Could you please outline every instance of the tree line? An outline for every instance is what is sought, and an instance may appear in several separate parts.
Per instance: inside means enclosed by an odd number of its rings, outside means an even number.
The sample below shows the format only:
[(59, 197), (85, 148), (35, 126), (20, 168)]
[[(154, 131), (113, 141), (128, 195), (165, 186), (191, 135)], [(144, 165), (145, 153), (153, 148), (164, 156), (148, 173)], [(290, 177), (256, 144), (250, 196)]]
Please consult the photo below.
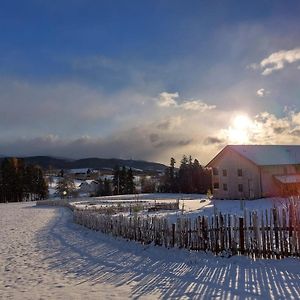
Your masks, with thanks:
[(184, 155), (180, 163), (179, 169), (175, 167), (176, 162), (173, 156), (170, 160), (170, 165), (165, 171), (164, 175), (161, 180), (160, 189), (161, 192), (176, 193), (197, 193), (206, 194), (211, 188), (212, 182), (211, 175), (210, 171), (202, 167), (197, 159), (193, 160), (191, 156), (188, 157)]
[(48, 186), (44, 178), (43, 170), (40, 167), (28, 164), (29, 165), (25, 165), (23, 159), (11, 158), (5, 158), (2, 162), (0, 168), (0, 202), (19, 202), (24, 200), (28, 201), (47, 198), (48, 194)]
[(134, 177), (133, 172), (131, 168), (127, 169), (124, 165), (121, 169), (118, 165), (114, 168), (113, 175), (113, 194), (117, 195), (124, 194), (131, 194), (135, 193), (135, 188)]

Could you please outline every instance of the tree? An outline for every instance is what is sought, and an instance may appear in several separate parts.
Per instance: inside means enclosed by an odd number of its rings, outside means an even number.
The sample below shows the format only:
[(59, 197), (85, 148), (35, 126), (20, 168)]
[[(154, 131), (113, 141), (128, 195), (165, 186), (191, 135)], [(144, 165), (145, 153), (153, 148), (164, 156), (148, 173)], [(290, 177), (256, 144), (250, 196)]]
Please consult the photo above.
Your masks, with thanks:
[(165, 171), (165, 173), (161, 180), (161, 183), (159, 189), (162, 192), (170, 192), (177, 193), (175, 192), (188, 193), (207, 193), (208, 189), (211, 189), (211, 175), (209, 171), (202, 167), (196, 158), (193, 162), (192, 156), (188, 156), (184, 155), (180, 163), (180, 166), (178, 172), (176, 171), (175, 166), (175, 159), (171, 157), (170, 166)]
[(142, 177), (141, 182), (141, 192), (144, 193), (152, 193), (156, 192), (156, 184), (155, 180), (151, 179), (153, 178)]
[(124, 165), (120, 170), (119, 166), (114, 167), (113, 180), (114, 194), (130, 194), (134, 193), (135, 188), (134, 179), (133, 173), (131, 167), (128, 171)]
[(0, 172), (1, 173), (0, 180), (0, 202), (6, 202), (21, 201), (26, 200), (39, 199), (47, 197), (48, 192), (48, 188), (41, 168), (31, 165), (25, 165), (23, 160), (15, 158), (7, 158), (2, 161)]
[(9, 202), (18, 201), (18, 200), (15, 194), (15, 188), (14, 190), (16, 178), (16, 171), (14, 166), (13, 159), (9, 158), (5, 158), (2, 163), (1, 167), (2, 181), (1, 179), (2, 191), (1, 199), (2, 198), (1, 202)]
[(125, 187), (125, 191), (124, 189), (125, 194), (133, 194), (135, 192), (135, 188), (134, 177), (131, 167), (127, 172), (126, 176)]
[(126, 188), (127, 176), (127, 172), (125, 167), (124, 165), (120, 171), (119, 176), (120, 187), (119, 194), (125, 194), (126, 192)]
[(170, 166), (167, 168), (166, 169), (163, 177), (162, 182), (160, 189), (164, 192), (178, 192), (178, 180), (177, 173), (175, 169), (176, 160), (172, 157), (170, 160)]
[(108, 196), (112, 195), (111, 184), (109, 180), (105, 178), (104, 181), (104, 187), (102, 192), (102, 196)]
[(60, 179), (57, 185), (57, 187), (56, 189), (61, 198), (70, 197), (72, 197), (76, 195), (76, 189), (75, 185), (74, 180), (68, 177), (63, 177), (65, 178)]
[(38, 199), (46, 199), (48, 196), (48, 185), (45, 180), (43, 174), (42, 169), (40, 168), (36, 168), (37, 181), (36, 182), (36, 193), (38, 197)]
[(120, 169), (118, 165), (117, 164), (114, 168), (113, 173), (113, 190), (114, 194), (118, 195), (119, 193), (120, 195)]
[(190, 184), (189, 176), (190, 170), (189, 161), (186, 155), (184, 155), (181, 161), (181, 163), (178, 174), (179, 186), (179, 192), (185, 193), (189, 193), (191, 189)]

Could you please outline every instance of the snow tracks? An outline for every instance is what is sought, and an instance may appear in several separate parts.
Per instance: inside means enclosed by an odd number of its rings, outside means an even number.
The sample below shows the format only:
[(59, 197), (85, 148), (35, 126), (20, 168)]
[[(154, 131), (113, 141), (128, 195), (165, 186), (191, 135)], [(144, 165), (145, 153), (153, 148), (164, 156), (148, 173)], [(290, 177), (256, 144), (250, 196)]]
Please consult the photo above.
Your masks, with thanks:
[(280, 260), (260, 260), (254, 261), (246, 257), (222, 258), (200, 252), (199, 253), (176, 249), (166, 249), (162, 247), (146, 246), (137, 243), (111, 237), (85, 228), (72, 222), (72, 214), (68, 209), (57, 207), (35, 207), (33, 203), (22, 203), (18, 204), (0, 204), (0, 299), (148, 299), (160, 298), (165, 299), (194, 298), (199, 299), (300, 299), (300, 284), (299, 259), (291, 258)]

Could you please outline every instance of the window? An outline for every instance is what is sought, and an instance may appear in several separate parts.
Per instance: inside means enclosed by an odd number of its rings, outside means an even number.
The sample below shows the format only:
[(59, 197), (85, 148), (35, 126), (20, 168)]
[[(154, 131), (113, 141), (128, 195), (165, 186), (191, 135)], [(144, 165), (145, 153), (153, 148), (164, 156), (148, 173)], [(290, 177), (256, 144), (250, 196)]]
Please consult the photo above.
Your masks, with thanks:
[(237, 172), (238, 176), (241, 177), (243, 176), (242, 169), (238, 169)]
[(219, 182), (215, 182), (213, 186), (214, 189), (219, 189)]
[(238, 184), (238, 190), (239, 192), (243, 192), (243, 184)]
[(225, 169), (223, 169), (223, 176), (226, 177), (227, 175), (227, 170)]
[(223, 185), (223, 190), (226, 191), (228, 190), (227, 184), (225, 182)]
[(218, 175), (218, 169), (217, 168), (213, 168), (213, 175)]

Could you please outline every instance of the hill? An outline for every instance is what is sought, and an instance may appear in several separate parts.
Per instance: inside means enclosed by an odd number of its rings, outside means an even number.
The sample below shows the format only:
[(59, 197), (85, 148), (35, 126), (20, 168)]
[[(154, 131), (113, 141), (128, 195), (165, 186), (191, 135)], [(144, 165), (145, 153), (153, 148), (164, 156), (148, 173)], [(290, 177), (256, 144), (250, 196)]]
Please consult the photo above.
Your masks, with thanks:
[[(140, 170), (146, 172), (163, 172), (166, 167), (164, 164), (139, 160), (128, 160), (112, 158), (108, 159), (102, 158), (88, 158), (73, 160), (65, 158), (60, 158), (48, 156), (33, 156), (29, 157), (18, 157), (24, 159), (25, 163), (30, 164), (38, 165), (45, 169), (53, 168), (54, 169), (72, 169), (83, 168), (106, 169), (113, 169), (116, 165), (121, 166), (131, 167), (133, 169)], [(0, 162), (5, 158), (1, 157)]]

